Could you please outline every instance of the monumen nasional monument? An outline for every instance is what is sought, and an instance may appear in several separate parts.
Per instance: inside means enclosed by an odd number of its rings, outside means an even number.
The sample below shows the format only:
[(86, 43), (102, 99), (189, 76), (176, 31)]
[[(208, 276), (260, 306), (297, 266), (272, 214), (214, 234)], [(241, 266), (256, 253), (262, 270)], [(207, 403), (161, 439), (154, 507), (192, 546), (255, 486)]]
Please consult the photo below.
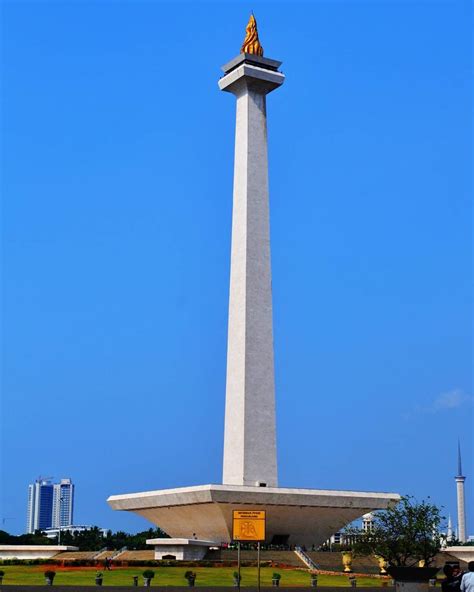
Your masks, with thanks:
[[(263, 49), (259, 42), (255, 19), (251, 15), (241, 53), (223, 67), (224, 75), (219, 81), (219, 88), (235, 95), (237, 101), (236, 120), (231, 261), (223, 477), (223, 483), (111, 496), (107, 501), (113, 509), (132, 511), (146, 518), (167, 532), (175, 541), (167, 540), (168, 545), (203, 545), (230, 541), (232, 536), (232, 510), (266, 510), (266, 541), (302, 545), (320, 545), (344, 525), (372, 510), (383, 509), (399, 500), (399, 494), (284, 488), (278, 488), (276, 448), (273, 342), (267, 144), (266, 96), (283, 84), (285, 77), (278, 69), (282, 62), (263, 57)], [(166, 540), (155, 538), (156, 545)]]

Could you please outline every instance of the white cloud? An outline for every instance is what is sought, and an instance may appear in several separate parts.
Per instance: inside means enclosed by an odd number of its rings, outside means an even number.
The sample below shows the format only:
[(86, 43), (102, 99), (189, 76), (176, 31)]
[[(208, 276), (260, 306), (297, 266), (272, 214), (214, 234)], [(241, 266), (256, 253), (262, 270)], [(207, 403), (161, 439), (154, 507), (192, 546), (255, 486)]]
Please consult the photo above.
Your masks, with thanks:
[(436, 397), (429, 408), (427, 410), (433, 413), (440, 411), (458, 408), (464, 405), (472, 402), (473, 398), (465, 393), (459, 389), (454, 389), (454, 390), (443, 393)]
[(401, 415), (406, 421), (420, 414), (435, 414), (441, 412), (448, 412), (466, 405), (473, 405), (474, 397), (465, 393), (462, 389), (454, 389), (453, 390), (442, 393), (436, 396), (430, 403), (423, 405), (416, 405), (412, 410)]

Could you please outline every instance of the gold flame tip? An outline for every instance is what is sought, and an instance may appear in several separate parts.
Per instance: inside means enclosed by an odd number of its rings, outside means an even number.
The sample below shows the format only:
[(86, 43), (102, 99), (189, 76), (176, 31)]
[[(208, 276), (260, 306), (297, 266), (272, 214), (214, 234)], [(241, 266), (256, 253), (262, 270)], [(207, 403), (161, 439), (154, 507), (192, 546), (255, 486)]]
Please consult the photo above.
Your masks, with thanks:
[(243, 44), (241, 48), (241, 53), (245, 53), (263, 56), (263, 48), (259, 40), (256, 20), (252, 12), (249, 19), (246, 29), (246, 36), (244, 40)]

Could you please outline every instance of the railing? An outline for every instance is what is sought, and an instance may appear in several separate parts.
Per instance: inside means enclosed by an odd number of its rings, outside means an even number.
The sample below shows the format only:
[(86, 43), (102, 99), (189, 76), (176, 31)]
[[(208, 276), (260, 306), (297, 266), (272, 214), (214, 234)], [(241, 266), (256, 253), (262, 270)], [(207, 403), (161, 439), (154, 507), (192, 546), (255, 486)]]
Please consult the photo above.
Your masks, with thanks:
[(111, 560), (115, 559), (121, 554), (128, 550), (128, 548), (127, 546), (123, 546), (123, 547), (113, 553), (109, 558), (109, 560)]
[(319, 567), (312, 559), (301, 547), (297, 546), (296, 546), (294, 550), (295, 554), (301, 559), (310, 570), (317, 570), (321, 569)]

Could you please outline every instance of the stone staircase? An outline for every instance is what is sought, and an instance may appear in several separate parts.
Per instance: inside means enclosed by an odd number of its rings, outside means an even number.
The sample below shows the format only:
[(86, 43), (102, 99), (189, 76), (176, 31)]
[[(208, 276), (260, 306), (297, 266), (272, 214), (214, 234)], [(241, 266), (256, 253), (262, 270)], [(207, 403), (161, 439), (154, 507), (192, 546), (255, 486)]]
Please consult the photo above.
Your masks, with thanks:
[(93, 560), (97, 551), (65, 551), (58, 554), (54, 556), (54, 560), (62, 561), (77, 560)]
[(111, 557), (117, 551), (104, 548), (100, 549), (93, 558), (95, 560), (101, 561)]
[(149, 561), (154, 560), (154, 549), (148, 550), (125, 550), (118, 555), (113, 558), (119, 561)]
[(122, 555), (128, 550), (127, 546), (124, 546), (118, 550), (114, 551), (116, 552), (111, 552), (111, 556), (110, 554), (109, 559), (110, 560), (122, 559)]
[[(326, 571), (339, 572), (343, 572), (342, 556), (341, 552), (321, 551), (307, 551), (306, 555), (318, 566), (317, 569)], [(379, 573), (379, 568), (377, 560), (371, 556), (366, 557), (362, 556), (354, 556), (352, 566), (354, 572), (371, 574), (375, 575)]]
[[(292, 551), (288, 550), (266, 549), (261, 549), (260, 559), (262, 563), (267, 562), (276, 563), (293, 567), (302, 567), (307, 565)], [(237, 549), (221, 549), (214, 551), (209, 551), (206, 555), (204, 559), (219, 562), (233, 562), (237, 563)], [(257, 563), (257, 549), (243, 549), (241, 552), (241, 559), (242, 563)]]

